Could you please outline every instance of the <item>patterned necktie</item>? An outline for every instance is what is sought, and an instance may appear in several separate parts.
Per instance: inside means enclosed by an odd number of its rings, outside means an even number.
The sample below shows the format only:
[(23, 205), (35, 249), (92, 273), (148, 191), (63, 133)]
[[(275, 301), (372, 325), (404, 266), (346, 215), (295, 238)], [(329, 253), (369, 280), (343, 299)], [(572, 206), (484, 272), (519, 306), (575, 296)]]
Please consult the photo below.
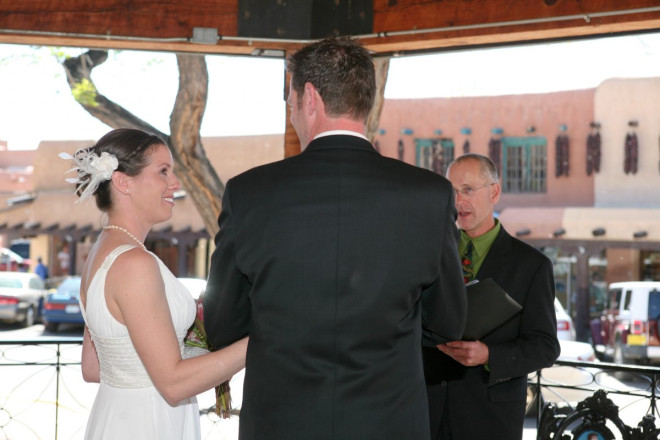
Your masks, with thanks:
[(462, 256), (462, 266), (464, 278), (464, 281), (466, 284), (474, 279), (475, 274), (474, 273), (473, 253), (474, 247), (472, 241), (469, 241)]

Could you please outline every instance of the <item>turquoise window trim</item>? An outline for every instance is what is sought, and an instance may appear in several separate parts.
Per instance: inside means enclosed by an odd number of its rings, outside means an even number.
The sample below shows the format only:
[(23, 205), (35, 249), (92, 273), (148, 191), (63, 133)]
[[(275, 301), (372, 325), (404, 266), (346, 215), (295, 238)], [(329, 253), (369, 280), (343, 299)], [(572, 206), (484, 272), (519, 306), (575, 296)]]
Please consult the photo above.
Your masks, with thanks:
[(429, 149), (433, 147), (433, 139), (414, 138), (415, 145), (416, 151), (416, 160), (415, 164), (419, 167), (423, 167), (423, 149)]
[[(425, 163), (427, 158), (431, 158), (430, 153), (435, 146), (439, 145), (442, 151), (443, 165), (442, 173), (444, 174), (449, 163), (454, 157), (454, 141), (450, 138), (414, 138), (415, 146), (415, 164), (419, 167), (432, 170), (432, 163)], [(426, 158), (424, 154), (430, 154)]]
[[(547, 141), (545, 137), (541, 136), (532, 136), (528, 137), (501, 137), (502, 155), (502, 164), (501, 168), (502, 180), (502, 191), (508, 193), (545, 193), (547, 190)], [(510, 150), (514, 148), (520, 148), (522, 151), (522, 188), (518, 189), (514, 189), (509, 187), (510, 182), (509, 157)], [(542, 154), (543, 165), (542, 170), (538, 170), (537, 164), (532, 161), (540, 154)], [(540, 146), (543, 151), (538, 151)]]

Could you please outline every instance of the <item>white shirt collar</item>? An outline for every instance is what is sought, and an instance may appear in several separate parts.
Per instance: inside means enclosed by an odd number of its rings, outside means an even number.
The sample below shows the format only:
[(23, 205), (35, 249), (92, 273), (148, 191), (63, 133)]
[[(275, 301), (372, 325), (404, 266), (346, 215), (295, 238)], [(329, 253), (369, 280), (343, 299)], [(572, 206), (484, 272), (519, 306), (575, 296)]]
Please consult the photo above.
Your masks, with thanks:
[(322, 137), (333, 135), (348, 135), (362, 138), (368, 141), (368, 139), (362, 134), (357, 132), (346, 130), (330, 130), (332, 131), (328, 131), (320, 133), (313, 138), (316, 139)]

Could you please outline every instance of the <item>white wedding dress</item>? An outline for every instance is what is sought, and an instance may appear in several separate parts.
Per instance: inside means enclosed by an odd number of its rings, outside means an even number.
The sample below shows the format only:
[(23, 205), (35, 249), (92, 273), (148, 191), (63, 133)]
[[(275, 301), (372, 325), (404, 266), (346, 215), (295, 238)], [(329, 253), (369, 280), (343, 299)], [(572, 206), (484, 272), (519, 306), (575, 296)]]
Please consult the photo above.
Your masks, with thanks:
[[(126, 327), (114, 319), (106, 306), (104, 289), (107, 272), (117, 256), (135, 246), (127, 245), (119, 247), (110, 253), (91, 281), (87, 293), (87, 307), (80, 307), (96, 348), (100, 364), (100, 385), (89, 418), (84, 439), (95, 440), (196, 440), (201, 438), (198, 403), (195, 398), (186, 400), (173, 407), (168, 404), (153, 385), (133, 346)], [(183, 352), (183, 340), (195, 317), (196, 307), (191, 295), (169, 270), (156, 256), (164, 282), (167, 299), (180, 346)]]

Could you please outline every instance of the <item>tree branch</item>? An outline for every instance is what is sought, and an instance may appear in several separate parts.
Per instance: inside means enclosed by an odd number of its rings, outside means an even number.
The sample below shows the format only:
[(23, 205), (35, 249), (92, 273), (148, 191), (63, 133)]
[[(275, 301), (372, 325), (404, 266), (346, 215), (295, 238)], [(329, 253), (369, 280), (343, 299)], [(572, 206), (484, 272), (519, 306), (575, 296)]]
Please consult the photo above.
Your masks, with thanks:
[(75, 96), (77, 90), (84, 84), (89, 84), (87, 99), (77, 99), (78, 103), (91, 115), (112, 128), (138, 128), (156, 134), (169, 141), (169, 136), (163, 133), (98, 92), (91, 78), (91, 73), (94, 68), (104, 63), (108, 57), (108, 51), (90, 50), (78, 56), (66, 59), (63, 63), (69, 85)]
[(376, 79), (376, 93), (374, 105), (367, 121), (366, 127), (367, 129), (366, 136), (372, 143), (373, 141), (378, 129), (379, 122), (384, 102), (384, 93), (389, 69), (390, 57), (378, 57), (374, 59)]
[(165, 134), (99, 93), (91, 77), (92, 70), (106, 61), (108, 57), (108, 51), (90, 50), (80, 56), (67, 59), (63, 64), (69, 85), (78, 103), (91, 115), (112, 128), (136, 128), (159, 135), (171, 146), (173, 157), (177, 168), (176, 172), (202, 218), (208, 233), (212, 238), (217, 231), (217, 219), (221, 209), (221, 201), (224, 190), (224, 186), (207, 158), (201, 141), (200, 128), (205, 109), (208, 91), (208, 75), (204, 55), (177, 55), (179, 67), (179, 88), (170, 121), (171, 137)]
[(178, 54), (177, 59), (180, 74), (179, 79), (179, 88), (170, 120), (171, 138), (171, 143), (174, 153), (178, 156), (185, 173), (180, 173), (186, 188), (191, 188), (189, 192), (205, 223), (206, 228), (210, 235), (214, 236), (218, 229), (217, 220), (221, 210), (221, 201), (224, 190), (224, 186), (207, 158), (201, 140), (200, 129), (205, 110), (208, 92), (208, 73), (204, 56), (200, 55)]

